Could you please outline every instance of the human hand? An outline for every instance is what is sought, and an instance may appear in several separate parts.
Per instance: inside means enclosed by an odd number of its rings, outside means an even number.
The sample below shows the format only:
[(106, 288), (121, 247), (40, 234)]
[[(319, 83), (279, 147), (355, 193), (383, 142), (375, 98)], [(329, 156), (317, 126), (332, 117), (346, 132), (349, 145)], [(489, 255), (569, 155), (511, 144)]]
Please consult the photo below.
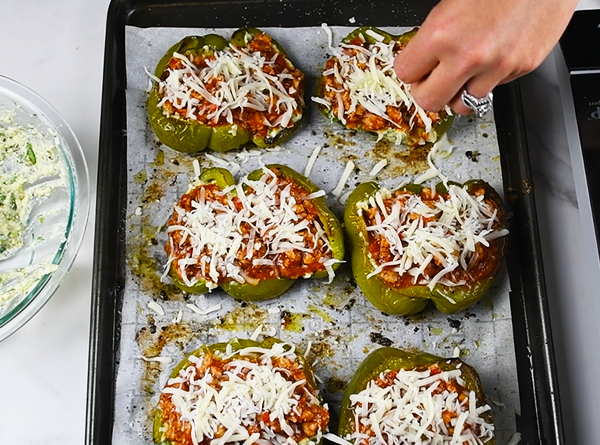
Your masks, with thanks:
[(395, 71), (401, 81), (411, 85), (411, 92), (417, 103), (425, 110), (438, 111), (448, 104), (457, 114), (472, 114), (471, 110), (463, 104), (460, 95), (464, 89), (477, 98), (483, 98), (497, 85), (511, 81), (537, 68), (553, 48), (564, 31), (577, 4), (577, 0), (442, 0), (430, 13), (416, 34), (395, 60)]

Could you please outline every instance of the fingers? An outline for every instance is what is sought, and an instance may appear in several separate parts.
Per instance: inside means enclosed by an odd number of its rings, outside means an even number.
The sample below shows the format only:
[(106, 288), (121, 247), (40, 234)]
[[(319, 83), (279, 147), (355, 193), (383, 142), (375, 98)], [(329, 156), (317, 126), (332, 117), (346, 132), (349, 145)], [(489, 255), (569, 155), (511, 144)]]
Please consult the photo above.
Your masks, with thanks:
[[(457, 114), (468, 115), (474, 112), (465, 106), (461, 98), (461, 94), (465, 89), (470, 94), (478, 98), (485, 98), (499, 83), (505, 83), (520, 76), (511, 73), (497, 63), (487, 63), (483, 61), (474, 62), (466, 57), (457, 57), (447, 56), (438, 61), (429, 56), (421, 62), (419, 57), (414, 58), (412, 48), (417, 48), (416, 52), (420, 51), (418, 44), (412, 47), (413, 39), (395, 59), (395, 69), (400, 80), (411, 85), (411, 93), (417, 103), (425, 110), (435, 112), (440, 110), (448, 104)], [(404, 59), (410, 61), (405, 63)]]
[(434, 112), (442, 109), (455, 97), (470, 78), (469, 74), (464, 74), (456, 73), (452, 68), (448, 67), (442, 62), (435, 67), (428, 76), (419, 81), (411, 83), (411, 93), (419, 105), (425, 110)]
[(394, 64), (394, 69), (399, 80), (406, 84), (412, 84), (425, 78), (437, 66), (439, 62), (433, 51), (428, 51), (422, 46), (427, 43), (422, 41), (419, 37), (418, 31), (417, 33), (395, 59)]
[(521, 66), (528, 53), (528, 44), (522, 40), (513, 23), (505, 17), (505, 8), (512, 7), (509, 0), (499, 0), (491, 4), (484, 4), (477, 0), (442, 0), (432, 11), (418, 31), (395, 60), (395, 71), (401, 81), (411, 85), (411, 92), (417, 103), (425, 110), (435, 112), (448, 105), (458, 114), (473, 114), (471, 110), (464, 105), (460, 97), (464, 89), (477, 98), (484, 98), (498, 84), (507, 82), (519, 76), (523, 70)]

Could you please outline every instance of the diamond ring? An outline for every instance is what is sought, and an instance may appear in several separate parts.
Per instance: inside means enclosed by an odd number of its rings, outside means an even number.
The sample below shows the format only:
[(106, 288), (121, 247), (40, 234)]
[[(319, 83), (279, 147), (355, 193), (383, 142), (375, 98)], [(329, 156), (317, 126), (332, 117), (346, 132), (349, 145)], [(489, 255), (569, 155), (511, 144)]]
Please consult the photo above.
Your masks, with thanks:
[(465, 90), (461, 94), (461, 99), (464, 105), (471, 110), (480, 118), (484, 116), (492, 107), (493, 101), (493, 95), (491, 92), (486, 96), (482, 98), (478, 98), (470, 94)]

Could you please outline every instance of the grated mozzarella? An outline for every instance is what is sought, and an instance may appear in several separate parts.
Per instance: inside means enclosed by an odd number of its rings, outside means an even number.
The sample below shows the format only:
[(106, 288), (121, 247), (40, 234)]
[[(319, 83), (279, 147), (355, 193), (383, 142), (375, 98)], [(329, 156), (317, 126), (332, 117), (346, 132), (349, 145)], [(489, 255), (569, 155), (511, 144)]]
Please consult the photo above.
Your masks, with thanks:
[[(276, 59), (284, 56), (278, 53), (268, 61), (261, 52), (235, 46), (231, 44), (226, 48), (202, 57), (202, 64), (195, 60), (201, 56), (188, 56), (174, 52), (171, 56), (179, 61), (176, 66), (167, 68), (162, 80), (148, 73), (151, 79), (157, 84), (160, 100), (158, 106), (163, 107), (166, 103), (170, 104), (177, 114), (188, 119), (199, 120), (215, 125), (222, 121), (234, 125), (234, 111), (239, 112), (242, 120), (244, 110), (254, 110), (265, 113), (265, 124), (276, 129), (270, 135), (275, 136), (280, 129), (289, 128), (302, 117), (302, 98), (295, 87), (286, 88), (283, 82), (291, 79), (294, 84), (302, 82), (301, 74), (294, 76), (289, 72), (296, 69), (287, 61), (287, 68), (280, 69)], [(277, 118), (272, 122), (268, 121), (266, 115), (276, 114)], [(234, 135), (238, 126), (233, 125), (230, 131)], [(164, 109), (166, 113), (172, 114), (168, 107)], [(275, 70), (276, 74), (266, 74)]]
[[(461, 371), (457, 369), (432, 374), (431, 369), (421, 371), (400, 369), (390, 385), (378, 385), (375, 380), (370, 381), (364, 390), (350, 396), (354, 425), (353, 432), (344, 438), (353, 445), (480, 445), (493, 437), (495, 427), (480, 415), (491, 410), (488, 404), (478, 407), (475, 392), (463, 390), (466, 397), (460, 397), (456, 391), (451, 391), (448, 382), (456, 382), (461, 388), (465, 384), (461, 377)], [(452, 413), (450, 422), (445, 422), (443, 415)], [(382, 372), (378, 378), (385, 381), (387, 372)], [(346, 445), (345, 441), (332, 439), (340, 445)], [(448, 429), (452, 425), (453, 433)], [(361, 426), (359, 431), (356, 425)]]
[(160, 315), (165, 315), (165, 313), (163, 309), (158, 303), (154, 301), (150, 301), (147, 305), (149, 309), (153, 310), (155, 312)]
[[(300, 425), (291, 422), (302, 398), (308, 401), (308, 406), (319, 404), (316, 394), (309, 388), (305, 379), (294, 380), (288, 376), (289, 369), (276, 366), (279, 360), (296, 360), (297, 356), (292, 345), (276, 342), (272, 348), (248, 347), (234, 352), (229, 344), (225, 352), (217, 351), (210, 356), (189, 356), (190, 365), (180, 371), (178, 375), (170, 379), (162, 392), (161, 398), (168, 397), (175, 407), (181, 421), (190, 424), (192, 442), (196, 445), (208, 440), (214, 445), (235, 444), (239, 445), (260, 444), (285, 445), (298, 445), (294, 438), (301, 435)], [(220, 359), (223, 363), (223, 373), (214, 375), (211, 367), (203, 365)], [(272, 422), (278, 423), (287, 437), (273, 429)], [(259, 425), (260, 432), (249, 433), (248, 426)], [(264, 415), (269, 415), (269, 423), (262, 420)], [(317, 438), (321, 437), (322, 432), (317, 430)]]
[(177, 324), (181, 322), (183, 318), (183, 311), (179, 310), (177, 314), (173, 320), (172, 319), (172, 323)]
[[(224, 277), (243, 283), (253, 281), (245, 274), (238, 259), (251, 259), (254, 266), (275, 266), (288, 251), (295, 250), (302, 252), (320, 252), (325, 258), (324, 266), (333, 280), (332, 263), (328, 261), (332, 254), (327, 234), (320, 225), (319, 221), (300, 217), (293, 209), (298, 204), (295, 197), (291, 195), (291, 183), (283, 187), (276, 174), (264, 167), (262, 177), (258, 180), (241, 179), (239, 183), (223, 191), (224, 195), (235, 193), (241, 208), (237, 208), (232, 199), (224, 203), (203, 199), (192, 201), (192, 208), (189, 212), (175, 205), (175, 215), (167, 230), (171, 244), (166, 268), (175, 263), (178, 274), (187, 286), (192, 286), (202, 277), (210, 289), (217, 287)], [(324, 190), (306, 195), (303, 199), (313, 199), (324, 195)], [(173, 232), (180, 232), (182, 236), (177, 246), (173, 240)], [(208, 271), (201, 277), (194, 275), (199, 268)], [(251, 228), (249, 233), (241, 230), (242, 226)], [(176, 247), (182, 248), (178, 253)], [(258, 252), (264, 252), (258, 257)]]
[[(454, 282), (444, 277), (458, 268), (468, 271), (478, 244), (489, 248), (489, 241), (508, 234), (507, 229), (497, 230), (493, 228), (499, 221), (497, 211), (492, 211), (482, 195), (472, 196), (465, 188), (455, 185), (448, 185), (448, 196), (437, 195), (433, 208), (426, 204), (419, 195), (408, 193), (402, 194), (392, 203), (389, 212), (384, 202), (384, 195), (389, 196), (390, 192), (386, 190), (379, 190), (373, 199), (363, 205), (375, 208), (375, 224), (367, 227), (368, 231), (387, 240), (392, 258), (388, 261), (378, 264), (368, 277), (379, 274), (383, 269), (389, 267), (399, 275), (410, 274), (415, 284), (426, 284), (431, 290), (438, 283), (448, 286), (463, 285), (464, 281)], [(426, 267), (432, 260), (442, 269), (434, 276), (428, 276), (425, 271)]]
[(172, 358), (168, 357), (148, 357), (143, 356), (139, 357), (144, 361), (149, 362), (155, 362), (163, 364), (170, 364), (173, 360)]
[(320, 152), (322, 148), (323, 147), (319, 145), (314, 149), (305, 168), (304, 175), (305, 177), (309, 177), (313, 167)]
[[(332, 47), (332, 32), (327, 26), (323, 25), (328, 37), (329, 47), (334, 59), (334, 66), (323, 73), (325, 77), (334, 76), (336, 88), (326, 84), (326, 93), (324, 98), (312, 97), (313, 101), (335, 111), (336, 117), (343, 123), (356, 112), (358, 107), (362, 107), (369, 112), (385, 120), (388, 124), (388, 130), (401, 129), (403, 124), (412, 129), (418, 121), (424, 127), (426, 140), (435, 142), (435, 134), (431, 132), (434, 121), (430, 115), (416, 103), (410, 92), (410, 85), (404, 83), (397, 78), (394, 68), (394, 58), (400, 52), (396, 41), (384, 42), (385, 37), (369, 29), (365, 33), (376, 41), (376, 43), (359, 45), (341, 43), (337, 48)], [(388, 113), (388, 106), (398, 110), (406, 110), (412, 113), (410, 119), (392, 119)], [(398, 143), (402, 143), (402, 135), (392, 134)], [(343, 98), (345, 94), (349, 97), (349, 106), (345, 106)], [(381, 138), (385, 135), (380, 133)]]
[(387, 159), (383, 159), (377, 163), (372, 169), (369, 174), (372, 177), (376, 176), (387, 164)]
[(326, 192), (323, 190), (319, 190), (317, 191), (312, 193), (308, 195), (306, 199), (315, 199), (321, 197), (326, 196)]
[(355, 163), (351, 160), (347, 162), (344, 172), (342, 174), (336, 187), (332, 192), (333, 195), (337, 197), (340, 195), (346, 183), (355, 167)]
[(221, 309), (223, 304), (219, 303), (218, 303), (205, 309), (202, 309), (195, 305), (190, 303), (185, 305), (194, 312), (200, 315), (206, 315), (210, 313), (215, 312)]

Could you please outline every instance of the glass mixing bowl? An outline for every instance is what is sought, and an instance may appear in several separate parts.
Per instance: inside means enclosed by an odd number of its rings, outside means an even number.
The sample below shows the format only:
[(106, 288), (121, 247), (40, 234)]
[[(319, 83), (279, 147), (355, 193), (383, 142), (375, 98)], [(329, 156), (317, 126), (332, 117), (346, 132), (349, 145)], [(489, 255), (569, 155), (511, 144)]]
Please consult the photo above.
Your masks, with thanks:
[(73, 263), (81, 244), (87, 224), (90, 204), (89, 174), (83, 151), (73, 131), (50, 104), (30, 89), (11, 79), (0, 75), (0, 341), (12, 334), (34, 316), (56, 291)]

